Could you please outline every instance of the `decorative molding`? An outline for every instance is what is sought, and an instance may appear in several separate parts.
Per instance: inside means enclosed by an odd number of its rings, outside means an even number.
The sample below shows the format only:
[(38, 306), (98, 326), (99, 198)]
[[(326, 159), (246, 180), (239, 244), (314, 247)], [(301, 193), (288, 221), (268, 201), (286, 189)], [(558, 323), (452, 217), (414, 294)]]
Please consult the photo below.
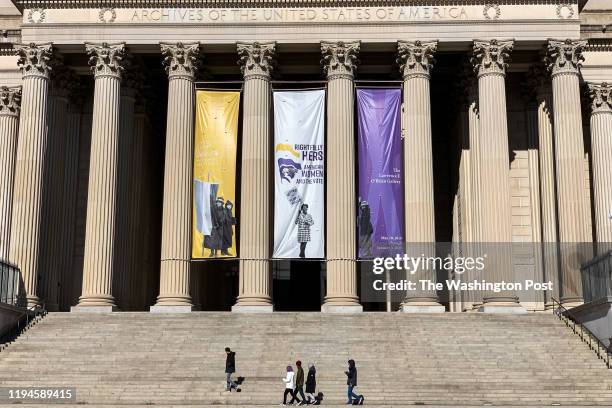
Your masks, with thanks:
[(258, 42), (247, 43), (243, 42), (239, 42), (236, 44), (239, 57), (238, 63), (245, 80), (254, 78), (268, 80), (274, 68), (275, 62), (276, 42), (266, 42), (262, 43)]
[(15, 52), (18, 57), (18, 66), (22, 71), (23, 78), (32, 77), (40, 77), (48, 79), (51, 68), (49, 64), (53, 51), (53, 47), (51, 43), (47, 43), (39, 44), (32, 43), (28, 44), (17, 44), (14, 46)]
[(0, 89), (0, 116), (19, 116), (21, 100), (22, 91), (20, 86), (16, 87), (10, 87), (2, 86)]
[(193, 80), (199, 67), (200, 49), (200, 43), (185, 43), (179, 42), (177, 43), (160, 43), (161, 52), (163, 57), (162, 63), (164, 66), (170, 80), (180, 78)]
[(396, 61), (400, 68), (400, 72), (405, 80), (417, 76), (429, 78), (430, 74), (430, 70), (435, 62), (434, 55), (437, 49), (437, 41), (431, 41), (423, 42), (418, 40), (416, 41), (398, 41), (398, 56)]
[(612, 85), (605, 82), (599, 84), (593, 83), (587, 83), (590, 99), (591, 97), (591, 104), (592, 114), (596, 114), (603, 113), (612, 114), (612, 97), (611, 93), (612, 89)]
[(117, 16), (116, 12), (114, 8), (107, 7), (100, 9), (100, 10), (98, 14), (99, 18), (99, 21), (103, 23), (110, 23), (114, 22)]
[[(558, 19), (570, 19), (574, 16), (574, 12), (573, 5), (570, 3), (561, 3), (557, 5), (556, 10), (556, 14)], [(569, 10), (567, 16), (564, 16), (563, 13), (564, 10)]]
[[(501, 14), (501, 10), (499, 5), (495, 3), (491, 3), (489, 4), (485, 4), (483, 8), (483, 13), (484, 17), (488, 20), (496, 20), (500, 18)], [(491, 9), (492, 10), (494, 11), (494, 15), (492, 17), (491, 13)]]
[(486, 75), (500, 75), (504, 76), (513, 47), (513, 40), (501, 40), (493, 39), (489, 41), (475, 40), (473, 44), (473, 52), (471, 60), (475, 71), (479, 77)]
[(324, 72), (329, 80), (341, 78), (354, 79), (354, 72), (357, 68), (359, 62), (358, 58), (360, 49), (360, 41), (348, 42), (339, 41), (333, 42), (321, 41), (321, 51), (323, 56), (321, 62)]
[(125, 48), (125, 43), (120, 43), (110, 44), (105, 42), (103, 43), (85, 43), (86, 51), (90, 57), (88, 62), (96, 78), (101, 77), (112, 77), (121, 78), (121, 75), (124, 68)]
[(569, 39), (563, 40), (555, 40), (549, 39), (547, 49), (547, 54), (544, 60), (552, 76), (560, 74), (579, 74), (579, 70), (584, 60), (583, 51), (588, 41), (578, 41)]
[(28, 11), (27, 19), (29, 23), (34, 24), (40, 23), (44, 22), (46, 15), (45, 9), (41, 8), (33, 8)]

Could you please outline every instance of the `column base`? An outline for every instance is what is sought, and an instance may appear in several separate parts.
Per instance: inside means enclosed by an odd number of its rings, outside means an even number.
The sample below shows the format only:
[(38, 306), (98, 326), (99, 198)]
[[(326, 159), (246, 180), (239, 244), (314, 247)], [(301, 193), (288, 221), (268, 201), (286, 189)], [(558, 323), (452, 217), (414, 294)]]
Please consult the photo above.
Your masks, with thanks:
[(570, 309), (584, 304), (583, 300), (579, 298), (575, 299), (562, 299), (561, 301), (561, 305), (567, 309)]
[(489, 303), (485, 303), (479, 307), (478, 312), (484, 313), (499, 314), (526, 314), (527, 311), (524, 307), (517, 303), (515, 304), (501, 304)]
[(47, 312), (55, 312), (59, 311), (59, 305), (57, 304), (51, 303), (53, 304), (45, 304), (45, 308)]
[(195, 310), (195, 306), (191, 305), (154, 305), (150, 307), (150, 313), (189, 313)]
[(114, 312), (120, 310), (115, 306), (82, 306), (76, 305), (78, 306), (72, 306), (70, 310), (71, 312), (82, 313), (109, 313)]
[(231, 311), (234, 313), (271, 313), (275, 310), (272, 304), (252, 305), (245, 305), (238, 303), (233, 305)]
[(363, 312), (363, 306), (359, 304), (349, 305), (335, 304), (323, 304), (321, 307), (321, 313), (329, 313), (350, 314), (359, 313)]
[(430, 303), (408, 302), (406, 303), (402, 303), (399, 310), (403, 313), (446, 313), (446, 308), (442, 305), (438, 303), (434, 302)]

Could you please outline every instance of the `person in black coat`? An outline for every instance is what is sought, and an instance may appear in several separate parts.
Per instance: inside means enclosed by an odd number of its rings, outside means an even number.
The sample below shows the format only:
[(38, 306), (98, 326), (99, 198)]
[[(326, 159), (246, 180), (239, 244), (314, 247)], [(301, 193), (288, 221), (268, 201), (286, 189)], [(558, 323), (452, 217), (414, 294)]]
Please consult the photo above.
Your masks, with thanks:
[(231, 351), (232, 350), (228, 347), (225, 348), (226, 356), (226, 365), (225, 369), (226, 377), (226, 391), (231, 392), (232, 389), (236, 389), (237, 392), (241, 392), (236, 382), (233, 381), (231, 377), (234, 372), (236, 371), (235, 366), (235, 352)]
[(354, 359), (350, 359), (348, 362), (348, 371), (344, 371), (347, 377), (348, 392), (347, 390), (348, 400), (347, 404), (351, 404), (356, 405), (356, 404), (363, 405), (364, 399), (363, 395), (358, 395), (353, 392), (353, 390), (357, 385), (357, 371)]
[(310, 363), (307, 375), (306, 384), (306, 399), (309, 404), (314, 404), (316, 400), (315, 394), (316, 390), (316, 369), (314, 364)]

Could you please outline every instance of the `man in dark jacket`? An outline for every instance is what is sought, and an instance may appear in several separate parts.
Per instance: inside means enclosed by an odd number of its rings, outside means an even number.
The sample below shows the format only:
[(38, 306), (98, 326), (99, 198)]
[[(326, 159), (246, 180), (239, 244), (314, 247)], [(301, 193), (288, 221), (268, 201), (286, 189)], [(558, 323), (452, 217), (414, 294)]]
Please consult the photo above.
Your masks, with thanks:
[[(294, 392), (292, 400), (289, 402), (291, 406), (294, 402), (298, 402), (300, 406), (306, 404), (306, 398), (304, 394), (304, 373), (301, 361), (298, 360), (296, 363), (297, 369), (295, 384), (296, 384), (295, 392)], [(302, 399), (301, 401), (297, 398), (298, 392)]]
[(355, 405), (357, 404), (362, 405), (364, 401), (363, 395), (357, 395), (352, 391), (357, 385), (357, 371), (355, 361), (352, 359), (348, 360), (348, 367), (349, 365), (348, 371), (344, 371), (347, 376), (348, 394), (348, 400), (347, 404), (351, 404)]
[(240, 392), (237, 383), (232, 380), (231, 375), (236, 371), (235, 366), (235, 352), (231, 351), (232, 350), (228, 347), (225, 348), (226, 356), (226, 366), (225, 370), (226, 376), (226, 391), (231, 392), (232, 389), (236, 389), (237, 392)]

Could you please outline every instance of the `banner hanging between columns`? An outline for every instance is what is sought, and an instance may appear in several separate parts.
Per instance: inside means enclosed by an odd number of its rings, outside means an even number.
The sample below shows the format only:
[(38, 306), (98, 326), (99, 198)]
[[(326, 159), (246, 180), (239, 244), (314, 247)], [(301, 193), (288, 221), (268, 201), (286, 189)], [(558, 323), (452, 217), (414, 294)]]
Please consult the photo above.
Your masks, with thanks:
[(366, 259), (374, 257), (390, 257), (404, 253), (404, 221), (401, 128), (401, 89), (357, 89), (358, 143), (358, 169), (359, 189), (357, 230), (358, 238), (359, 258)]
[(309, 91), (275, 91), (273, 95), (274, 104), (275, 156), (274, 172), (275, 176), (274, 246), (273, 258), (324, 258), (324, 188), (324, 140), (325, 90), (311, 90)]
[(236, 257), (236, 229), (237, 221), (235, 208), (237, 140), (240, 92), (231, 91), (196, 91), (196, 116), (194, 150), (194, 165), (192, 257), (195, 259)]

